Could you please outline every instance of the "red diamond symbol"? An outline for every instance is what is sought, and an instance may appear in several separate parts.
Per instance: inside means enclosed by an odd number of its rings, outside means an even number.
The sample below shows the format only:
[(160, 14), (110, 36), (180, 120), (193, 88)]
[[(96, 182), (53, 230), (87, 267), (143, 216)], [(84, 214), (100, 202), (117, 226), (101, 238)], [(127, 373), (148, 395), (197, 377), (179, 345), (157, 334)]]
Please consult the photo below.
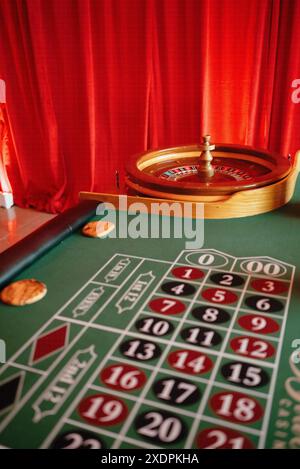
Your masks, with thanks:
[(36, 363), (46, 358), (60, 350), (64, 348), (68, 341), (69, 331), (69, 324), (64, 324), (64, 325), (47, 332), (43, 335), (39, 336), (33, 345), (31, 364)]

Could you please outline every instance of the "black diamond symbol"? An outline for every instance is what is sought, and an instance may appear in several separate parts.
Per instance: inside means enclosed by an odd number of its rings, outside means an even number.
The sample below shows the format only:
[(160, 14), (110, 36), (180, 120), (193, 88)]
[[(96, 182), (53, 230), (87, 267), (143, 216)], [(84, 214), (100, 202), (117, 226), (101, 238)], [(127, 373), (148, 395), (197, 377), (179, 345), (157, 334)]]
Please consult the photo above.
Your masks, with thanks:
[(14, 403), (18, 400), (21, 393), (21, 390), (24, 379), (24, 373), (22, 372), (18, 374), (11, 376), (5, 380), (0, 383), (0, 413), (7, 410), (14, 405)]

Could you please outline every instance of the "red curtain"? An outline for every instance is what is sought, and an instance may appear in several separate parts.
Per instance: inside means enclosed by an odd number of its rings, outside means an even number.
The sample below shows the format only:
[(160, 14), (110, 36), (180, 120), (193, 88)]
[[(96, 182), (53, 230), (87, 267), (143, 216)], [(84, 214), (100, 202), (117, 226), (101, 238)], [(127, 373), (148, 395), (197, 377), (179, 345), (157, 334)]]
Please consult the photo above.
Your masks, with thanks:
[(75, 204), (80, 190), (110, 191), (115, 189), (115, 170), (123, 171), (124, 163), (131, 155), (151, 147), (162, 147), (199, 141), (202, 134), (209, 132), (215, 141), (251, 145), (270, 149), (286, 156), (300, 148), (300, 102), (300, 53), (300, 0), (0, 0), (0, 77), (6, 81), (8, 108), (16, 149), (16, 156), (12, 158), (8, 170), (17, 204), (56, 212)]

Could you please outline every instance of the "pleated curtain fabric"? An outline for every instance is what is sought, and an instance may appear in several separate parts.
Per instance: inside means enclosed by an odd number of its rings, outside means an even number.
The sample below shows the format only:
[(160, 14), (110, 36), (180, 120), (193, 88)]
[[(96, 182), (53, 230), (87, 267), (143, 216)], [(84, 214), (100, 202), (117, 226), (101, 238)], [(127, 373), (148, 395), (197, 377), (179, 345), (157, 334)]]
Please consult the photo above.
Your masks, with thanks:
[(0, 78), (5, 80), (7, 88), (7, 107), (16, 152), (8, 170), (16, 201), (20, 205), (55, 212), (59, 212), (76, 203), (79, 190), (110, 191), (115, 190), (115, 171), (119, 170), (122, 184), (125, 162), (130, 156), (148, 149), (198, 142), (203, 134), (210, 132), (215, 142), (245, 144), (268, 149), (286, 156), (300, 148), (300, 92), (300, 79), (300, 27), (300, 0), (0, 0)]

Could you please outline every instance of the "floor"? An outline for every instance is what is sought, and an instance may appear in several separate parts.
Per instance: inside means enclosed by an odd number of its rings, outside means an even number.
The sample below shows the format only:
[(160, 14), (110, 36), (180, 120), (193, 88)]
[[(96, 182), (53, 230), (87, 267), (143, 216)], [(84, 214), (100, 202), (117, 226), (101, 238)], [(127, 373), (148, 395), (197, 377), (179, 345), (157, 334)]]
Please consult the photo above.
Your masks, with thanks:
[(56, 215), (47, 214), (30, 209), (23, 209), (15, 206), (9, 209), (0, 208), (0, 253), (23, 238)]

